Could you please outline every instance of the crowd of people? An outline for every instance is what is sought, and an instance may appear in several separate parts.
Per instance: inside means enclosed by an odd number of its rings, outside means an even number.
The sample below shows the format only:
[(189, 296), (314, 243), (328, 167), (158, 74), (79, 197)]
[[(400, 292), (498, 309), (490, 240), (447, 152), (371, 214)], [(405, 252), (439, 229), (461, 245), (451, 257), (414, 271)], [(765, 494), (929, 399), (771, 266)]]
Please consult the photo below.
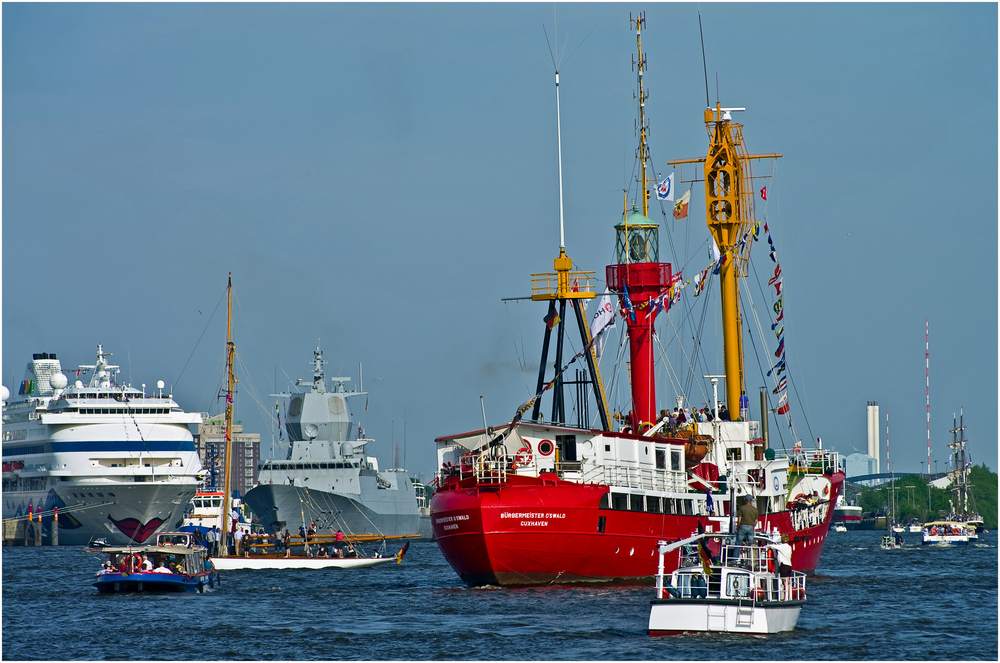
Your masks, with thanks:
[[(309, 556), (349, 558), (365, 556), (362, 552), (347, 540), (342, 531), (329, 529), (334, 541), (318, 540), (318, 527), (314, 521), (307, 525), (300, 525), (297, 537), (292, 535), (288, 529), (278, 529), (274, 534), (263, 531), (245, 531), (241, 528), (235, 528), (227, 539), (227, 551), (229, 555), (248, 556), (272, 552), (289, 557), (294, 553)], [(204, 537), (198, 534), (195, 542), (206, 547), (210, 556), (219, 556), (220, 543), (223, 539), (222, 534), (217, 526), (213, 526)]]
[[(661, 420), (666, 419), (666, 428), (669, 432), (689, 427), (694, 423), (714, 421), (716, 417), (716, 411), (707, 407), (699, 408), (686, 407), (686, 408), (675, 407), (672, 411), (665, 409), (660, 411)], [(718, 412), (718, 420), (727, 421), (731, 419), (728, 409), (725, 405), (721, 405)]]

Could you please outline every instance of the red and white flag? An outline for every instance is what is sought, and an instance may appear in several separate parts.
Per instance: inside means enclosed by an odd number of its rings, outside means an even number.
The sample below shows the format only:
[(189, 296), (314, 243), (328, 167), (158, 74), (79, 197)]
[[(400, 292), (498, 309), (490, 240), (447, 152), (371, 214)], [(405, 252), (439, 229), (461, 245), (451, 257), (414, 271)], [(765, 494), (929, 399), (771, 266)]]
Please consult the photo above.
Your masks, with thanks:
[(681, 196), (679, 200), (675, 203), (673, 213), (674, 218), (679, 220), (687, 218), (691, 191), (690, 189)]
[(767, 188), (765, 185), (760, 191), (761, 196), (763, 200), (767, 201)]
[(787, 394), (783, 392), (779, 400), (777, 412), (779, 414), (787, 414), (789, 410), (789, 406), (787, 402)]

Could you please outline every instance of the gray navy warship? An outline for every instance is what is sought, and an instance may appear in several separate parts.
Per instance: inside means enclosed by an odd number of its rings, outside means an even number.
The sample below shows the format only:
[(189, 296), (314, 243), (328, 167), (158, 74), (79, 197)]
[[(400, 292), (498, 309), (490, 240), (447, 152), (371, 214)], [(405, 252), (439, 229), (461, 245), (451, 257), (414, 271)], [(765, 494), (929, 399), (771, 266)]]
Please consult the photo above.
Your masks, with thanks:
[(366, 455), (365, 447), (374, 441), (359, 436), (347, 400), (366, 394), (362, 391), (345, 391), (345, 385), (351, 378), (331, 377), (332, 390), (327, 390), (322, 351), (318, 347), (314, 352), (312, 385), (308, 391), (271, 395), (288, 400), (285, 427), (290, 444), (286, 458), (263, 461), (259, 467), (258, 484), (244, 495), (244, 501), (268, 532), (287, 529), (292, 533), (315, 522), (319, 533), (340, 530), (349, 535), (412, 536), (431, 538), (428, 503), (425, 486), (409, 478), (405, 468), (379, 470), (377, 457)]

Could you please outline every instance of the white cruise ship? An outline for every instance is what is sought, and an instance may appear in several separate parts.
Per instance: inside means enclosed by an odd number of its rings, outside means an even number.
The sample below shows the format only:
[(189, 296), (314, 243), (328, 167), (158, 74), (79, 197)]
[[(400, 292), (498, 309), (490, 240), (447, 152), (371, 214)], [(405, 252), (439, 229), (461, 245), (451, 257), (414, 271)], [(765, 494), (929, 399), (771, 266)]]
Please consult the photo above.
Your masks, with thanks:
[(182, 523), (184, 510), (195, 493), (203, 470), (192, 438), (202, 415), (184, 412), (170, 395), (163, 395), (160, 381), (154, 394), (115, 382), (119, 367), (108, 363), (109, 354), (98, 344), (96, 365), (81, 365), (71, 386), (55, 354), (34, 354), (15, 396), (2, 386), (2, 511), (4, 522), (42, 511), (45, 542), (49, 540), (55, 507), (58, 507), (58, 540), (60, 545), (84, 545), (103, 538), (110, 544), (144, 543), (155, 532), (178, 528)]

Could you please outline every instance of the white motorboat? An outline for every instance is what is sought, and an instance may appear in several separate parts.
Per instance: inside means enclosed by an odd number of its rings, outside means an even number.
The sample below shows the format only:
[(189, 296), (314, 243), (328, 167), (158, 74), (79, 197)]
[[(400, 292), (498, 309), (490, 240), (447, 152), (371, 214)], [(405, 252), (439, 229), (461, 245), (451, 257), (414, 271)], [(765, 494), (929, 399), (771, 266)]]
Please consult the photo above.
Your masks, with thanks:
[(969, 527), (963, 522), (942, 520), (925, 523), (922, 530), (922, 545), (928, 545), (968, 546), (971, 538)]
[[(732, 537), (715, 533), (702, 533), (671, 544), (659, 542), (659, 573), (655, 576), (657, 597), (652, 600), (648, 628), (649, 635), (654, 636), (699, 632), (766, 634), (793, 630), (806, 599), (806, 574), (788, 568), (787, 575), (781, 575), (774, 559), (781, 541), (758, 535), (753, 545), (735, 546)], [(666, 555), (679, 549), (678, 568), (670, 574), (664, 573)]]

